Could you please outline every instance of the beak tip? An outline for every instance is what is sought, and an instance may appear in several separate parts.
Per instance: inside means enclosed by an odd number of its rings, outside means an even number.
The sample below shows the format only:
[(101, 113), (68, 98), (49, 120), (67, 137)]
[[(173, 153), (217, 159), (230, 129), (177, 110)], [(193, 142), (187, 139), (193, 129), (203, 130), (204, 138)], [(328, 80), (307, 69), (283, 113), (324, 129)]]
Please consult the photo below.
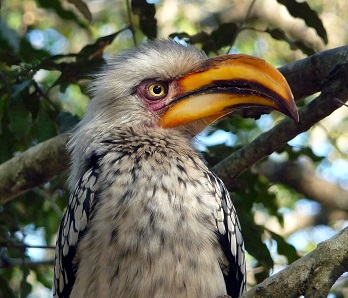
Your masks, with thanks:
[(297, 123), (299, 123), (299, 115), (297, 109), (294, 109), (294, 110), (290, 112), (291, 118)]
[(288, 109), (289, 115), (290, 117), (298, 123), (299, 123), (299, 116), (297, 107), (293, 96), (291, 92), (291, 104), (290, 104)]
[(299, 117), (298, 111), (296, 108), (295, 112), (296, 114), (294, 115), (294, 119), (298, 124), (300, 120)]

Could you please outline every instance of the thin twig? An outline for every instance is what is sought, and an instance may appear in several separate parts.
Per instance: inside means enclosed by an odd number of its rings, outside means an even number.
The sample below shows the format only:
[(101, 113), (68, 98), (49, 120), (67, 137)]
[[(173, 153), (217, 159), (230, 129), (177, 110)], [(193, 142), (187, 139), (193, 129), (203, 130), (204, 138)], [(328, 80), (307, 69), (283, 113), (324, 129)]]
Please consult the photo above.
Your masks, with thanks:
[(256, 0), (252, 0), (252, 1), (249, 7), (246, 15), (241, 25), (241, 26), (245, 24), (245, 23), (249, 18), (251, 14), (252, 9), (256, 2)]
[(32, 82), (35, 89), (39, 96), (45, 98), (56, 112), (59, 112), (60, 110), (60, 109), (49, 97), (41, 88), (35, 80), (33, 78)]
[(338, 102), (343, 105), (343, 106), (348, 107), (348, 104), (338, 98), (334, 98), (334, 100)]
[(229, 48), (227, 52), (227, 55), (231, 51), (237, 36), (243, 29), (244, 31), (243, 26), (249, 18), (253, 7), (256, 2), (256, 0), (252, 0), (252, 1), (249, 7), (246, 15), (242, 22), (238, 25), (237, 32), (235, 36), (233, 41), (231, 42), (231, 46)]
[(38, 187), (37, 187), (32, 190), (42, 197), (47, 200), (50, 204), (52, 208), (61, 218), (63, 217), (63, 213), (62, 211), (52, 198), (51, 196), (50, 196), (44, 191)]
[[(15, 266), (22, 266), (23, 264), (23, 260), (21, 259), (11, 258), (11, 259), (4, 260), (6, 261), (0, 259), (0, 269), (9, 269)], [(52, 259), (48, 260), (44, 260), (36, 261), (26, 260), (25, 263), (27, 267), (31, 269), (34, 268), (41, 266), (51, 266), (54, 264), (54, 260)]]
[(11, 247), (16, 248), (22, 250), (33, 248), (40, 249), (55, 249), (55, 246), (47, 245), (31, 245), (23, 243), (15, 243), (10, 240), (6, 241), (0, 241), (0, 246), (5, 247)]

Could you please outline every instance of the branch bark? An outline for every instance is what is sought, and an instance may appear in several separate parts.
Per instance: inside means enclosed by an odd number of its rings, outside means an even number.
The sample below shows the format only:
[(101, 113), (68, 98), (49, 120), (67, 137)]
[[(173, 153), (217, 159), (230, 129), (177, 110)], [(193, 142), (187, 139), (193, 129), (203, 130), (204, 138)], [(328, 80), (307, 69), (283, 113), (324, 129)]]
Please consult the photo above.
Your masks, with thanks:
[(348, 212), (348, 192), (337, 185), (320, 178), (315, 173), (314, 165), (308, 159), (301, 159), (301, 160), (281, 162), (275, 162), (271, 160), (268, 160), (259, 164), (255, 168), (257, 172), (266, 176), (271, 181), (277, 183), (282, 183), (289, 186), (306, 197), (315, 200), (328, 210), (337, 209)]
[[(301, 111), (300, 116), (301, 122), (297, 124), (288, 119), (284, 121), (271, 131), (261, 136), (241, 150), (236, 152), (212, 169), (223, 179), (227, 186), (231, 185), (232, 179), (256, 162), (271, 153), (301, 132), (308, 130), (311, 126), (325, 117), (342, 105), (333, 99), (339, 96), (341, 100), (346, 100), (346, 95), (336, 88), (329, 88), (331, 92), (327, 92)], [(65, 148), (68, 137), (65, 133), (31, 148), (19, 155), (0, 165), (0, 204), (4, 203), (23, 192), (48, 181), (66, 169), (69, 163), (69, 158)], [(341, 65), (347, 65), (348, 57), (348, 45), (333, 50), (325, 51), (282, 67), (280, 69), (289, 82), (296, 99), (308, 96), (323, 89), (330, 74)]]
[(25, 191), (49, 181), (55, 176), (67, 169), (69, 164), (69, 156), (66, 148), (66, 144), (68, 140), (68, 134), (63, 134), (55, 137), (30, 148), (26, 151), (0, 165), (0, 204), (4, 203)]
[(255, 286), (242, 296), (242, 298), (256, 298), (260, 297), (278, 298), (287, 297), (291, 298), (303, 295), (308, 298), (326, 298), (329, 291), (337, 279), (344, 273), (348, 271), (348, 228), (346, 228), (332, 238), (319, 244), (317, 248), (300, 259), (290, 265), (278, 273), (266, 279), (261, 283)]
[(299, 60), (278, 68), (287, 80), (292, 90), (294, 96), (296, 100), (306, 97), (322, 90), (327, 83), (327, 79), (330, 78), (331, 74), (337, 70), (339, 70), (339, 66), (347, 65), (348, 57), (348, 46), (344, 46), (321, 52), (304, 59)]

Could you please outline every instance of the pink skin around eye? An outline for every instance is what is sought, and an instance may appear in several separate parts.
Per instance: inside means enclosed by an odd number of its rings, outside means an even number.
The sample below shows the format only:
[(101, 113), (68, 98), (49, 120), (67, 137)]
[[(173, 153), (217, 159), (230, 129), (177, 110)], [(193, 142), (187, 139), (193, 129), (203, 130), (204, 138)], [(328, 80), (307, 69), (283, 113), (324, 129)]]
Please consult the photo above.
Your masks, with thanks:
[(150, 84), (156, 82), (151, 80), (147, 80), (145, 81), (144, 81), (139, 85), (137, 89), (137, 93), (138, 97), (142, 99), (147, 105), (149, 111), (154, 112), (160, 111), (161, 110), (166, 107), (168, 103), (170, 100), (170, 94), (173, 94), (171, 84), (168, 84), (167, 91), (167, 93), (163, 95), (163, 97), (156, 98), (149, 94), (148, 89), (147, 89)]

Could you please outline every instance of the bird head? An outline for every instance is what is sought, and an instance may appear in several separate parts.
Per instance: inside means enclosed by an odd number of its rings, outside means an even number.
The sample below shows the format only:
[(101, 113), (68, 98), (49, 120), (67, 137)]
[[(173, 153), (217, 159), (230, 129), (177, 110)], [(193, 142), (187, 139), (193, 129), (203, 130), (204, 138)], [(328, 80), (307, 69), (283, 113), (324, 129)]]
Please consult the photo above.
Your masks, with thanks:
[(102, 123), (106, 123), (121, 126), (125, 125), (182, 129), (189, 131), (191, 135), (195, 135), (212, 122), (236, 110), (254, 107), (260, 107), (279, 111), (297, 120), (298, 116), (296, 106), (290, 89), (286, 81), (279, 71), (265, 61), (261, 59), (246, 55), (223, 55), (208, 59), (204, 53), (191, 46), (184, 46), (168, 40), (147, 43), (137, 48), (126, 51), (110, 60), (104, 71), (98, 76), (93, 85), (94, 97), (90, 103), (87, 115)]
[(272, 66), (260, 59), (245, 55), (225, 55), (209, 58), (201, 51), (192, 46), (184, 46), (169, 40), (161, 40), (147, 43), (137, 48), (128, 50), (110, 59), (104, 69), (96, 76), (91, 89), (93, 96), (87, 107), (87, 112), (73, 134), (69, 146), (72, 152), (73, 166), (70, 183), (74, 185), (84, 169), (85, 162), (94, 146), (98, 147), (98, 137), (114, 130), (133, 129), (141, 133), (145, 130), (155, 130), (166, 136), (174, 134), (190, 139), (211, 123), (224, 116), (239, 109), (260, 107), (279, 111), (297, 120), (298, 115), (291, 91), (284, 77)]

